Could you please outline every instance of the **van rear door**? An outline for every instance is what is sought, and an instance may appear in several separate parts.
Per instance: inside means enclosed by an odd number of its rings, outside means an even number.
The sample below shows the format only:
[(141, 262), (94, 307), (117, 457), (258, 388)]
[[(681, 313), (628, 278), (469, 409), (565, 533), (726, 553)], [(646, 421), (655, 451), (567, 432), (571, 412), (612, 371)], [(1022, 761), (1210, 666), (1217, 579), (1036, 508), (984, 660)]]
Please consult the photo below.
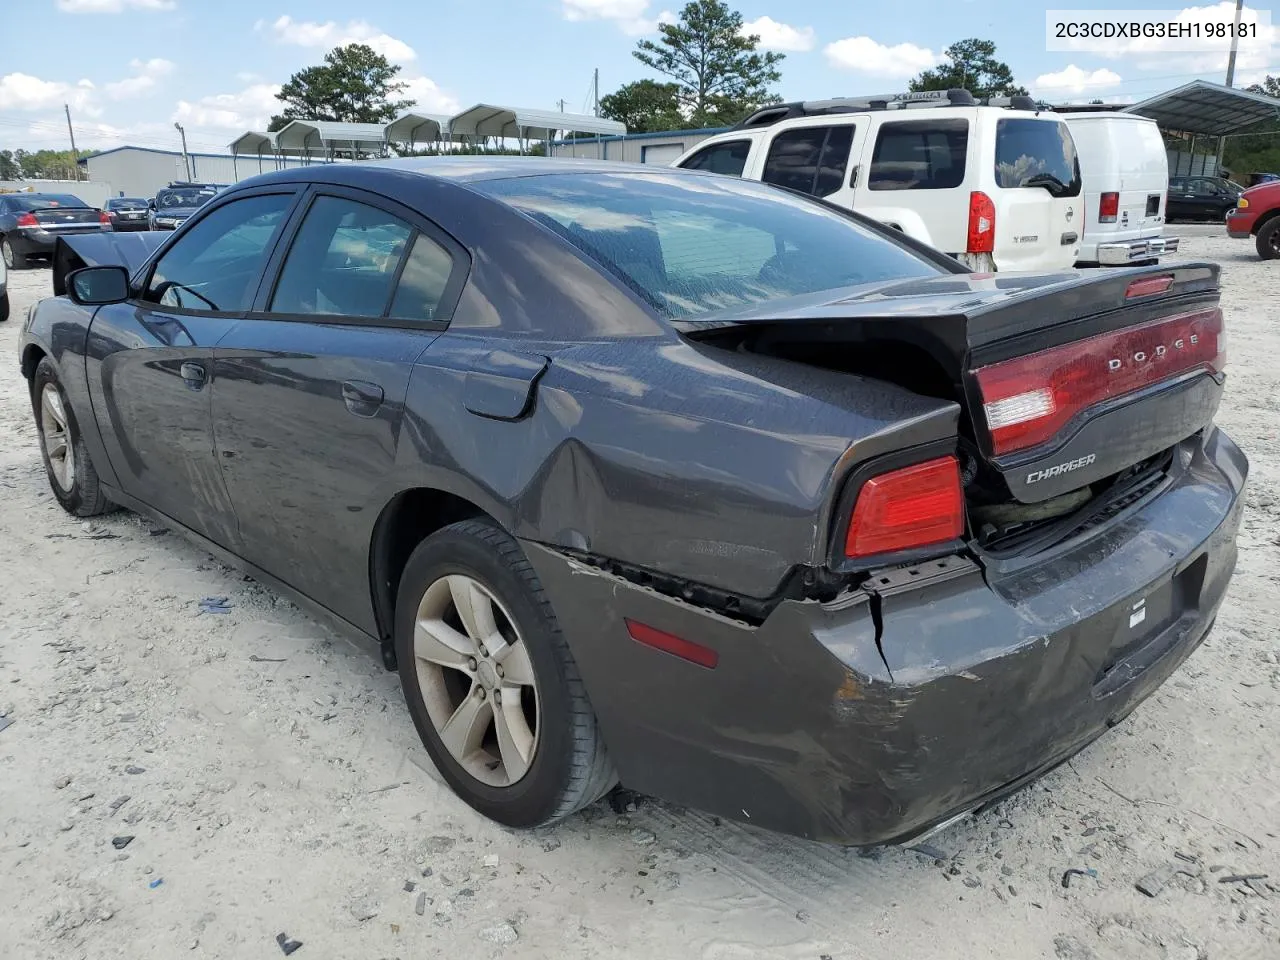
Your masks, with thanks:
[(1075, 261), (1084, 224), (1081, 177), (1075, 146), (1067, 126), (1060, 119), (1029, 116), (1000, 116), (996, 121), (994, 168), (995, 239), (994, 260), (999, 271), (1049, 271), (1071, 267)]

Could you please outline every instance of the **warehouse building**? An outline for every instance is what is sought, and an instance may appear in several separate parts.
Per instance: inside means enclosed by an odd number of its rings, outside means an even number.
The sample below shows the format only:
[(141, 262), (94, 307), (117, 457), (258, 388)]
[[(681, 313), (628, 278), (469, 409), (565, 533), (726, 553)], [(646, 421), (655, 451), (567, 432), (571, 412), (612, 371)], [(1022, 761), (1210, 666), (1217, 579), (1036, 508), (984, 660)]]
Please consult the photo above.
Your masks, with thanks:
[(206, 153), (188, 153), (185, 162), (182, 152), (130, 146), (125, 146), (105, 151), (81, 160), (81, 167), (87, 171), (88, 179), (96, 184), (107, 184), (109, 196), (153, 197), (158, 190), (174, 181), (186, 181), (228, 184), (271, 170), (304, 165), (304, 160), (279, 158), (271, 155), (250, 158)]

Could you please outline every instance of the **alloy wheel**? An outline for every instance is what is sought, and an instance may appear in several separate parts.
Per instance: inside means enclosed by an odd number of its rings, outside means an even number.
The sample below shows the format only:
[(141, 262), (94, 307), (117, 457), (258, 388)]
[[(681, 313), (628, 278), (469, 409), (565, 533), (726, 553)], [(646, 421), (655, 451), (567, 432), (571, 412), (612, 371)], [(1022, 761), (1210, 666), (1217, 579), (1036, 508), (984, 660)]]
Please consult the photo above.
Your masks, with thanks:
[(457, 763), (473, 778), (491, 787), (507, 787), (519, 781), (530, 769), (538, 744), (540, 708), (536, 679), (527, 648), (510, 614), (489, 589), (469, 575), (451, 574), (435, 580), (424, 593), (419, 604), (414, 629), (414, 654), (418, 683), (426, 710), (441, 742)]
[(0, 254), (7, 269), (11, 270), (15, 268), (15, 259), (12, 248), (8, 240), (0, 240)]
[(61, 394), (53, 383), (46, 383), (41, 392), (41, 422), (42, 440), (54, 478), (62, 490), (70, 492), (75, 482), (75, 462), (67, 415)]

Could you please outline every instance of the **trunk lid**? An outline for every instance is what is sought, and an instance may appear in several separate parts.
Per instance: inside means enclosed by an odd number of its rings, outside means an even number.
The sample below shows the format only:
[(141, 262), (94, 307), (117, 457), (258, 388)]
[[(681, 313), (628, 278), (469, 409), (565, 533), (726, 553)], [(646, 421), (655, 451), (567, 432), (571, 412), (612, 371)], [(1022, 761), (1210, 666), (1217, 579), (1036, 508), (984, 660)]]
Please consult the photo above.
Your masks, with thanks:
[(42, 229), (52, 232), (76, 231), (88, 228), (100, 229), (99, 211), (93, 208), (57, 206), (37, 209), (31, 212)]
[(1211, 423), (1223, 388), (1217, 265), (1193, 262), (1175, 267), (1027, 276), (964, 274), (883, 284), (767, 305), (703, 321), (681, 321), (675, 326), (687, 337), (778, 358), (888, 380), (923, 394), (952, 399), (963, 407), (961, 446), (972, 454), (986, 501), (1039, 504), (1109, 479), (1157, 456)]

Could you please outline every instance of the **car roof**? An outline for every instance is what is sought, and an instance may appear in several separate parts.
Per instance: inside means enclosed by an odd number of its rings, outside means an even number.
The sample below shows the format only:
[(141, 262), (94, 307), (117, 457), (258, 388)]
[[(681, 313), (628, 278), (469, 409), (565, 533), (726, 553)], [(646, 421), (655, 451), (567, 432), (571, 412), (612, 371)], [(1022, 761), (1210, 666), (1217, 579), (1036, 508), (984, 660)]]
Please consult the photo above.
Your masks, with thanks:
[(415, 173), (428, 178), (466, 183), (537, 176), (573, 174), (634, 174), (686, 176), (707, 175), (699, 171), (686, 171), (664, 166), (627, 163), (616, 161), (584, 159), (507, 156), (433, 156), (364, 161), (355, 163), (325, 164), (274, 171), (252, 178), (255, 183), (266, 183), (275, 181), (326, 180), (336, 176), (346, 179), (348, 172), (367, 171), (372, 173), (387, 171)]

